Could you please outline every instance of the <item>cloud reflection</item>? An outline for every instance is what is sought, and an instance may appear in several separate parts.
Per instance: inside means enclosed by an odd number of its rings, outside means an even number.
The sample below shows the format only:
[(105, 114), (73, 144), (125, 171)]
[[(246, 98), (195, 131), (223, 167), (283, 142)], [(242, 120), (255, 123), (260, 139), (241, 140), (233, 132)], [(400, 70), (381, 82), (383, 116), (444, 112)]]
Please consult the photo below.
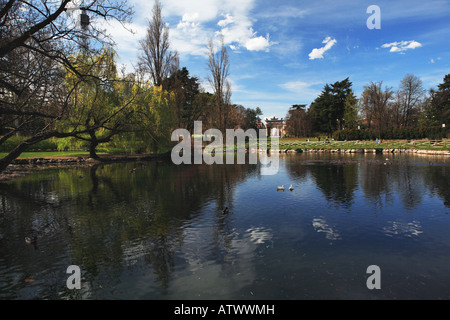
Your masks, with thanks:
[(249, 235), (250, 240), (254, 243), (257, 244), (262, 244), (267, 241), (271, 241), (272, 239), (272, 235), (271, 230), (260, 227), (253, 227), (246, 230), (246, 231)]
[(387, 226), (383, 227), (383, 230), (386, 235), (390, 237), (400, 236), (409, 237), (413, 237), (418, 236), (423, 233), (422, 228), (419, 222), (418, 221), (414, 221), (407, 223), (408, 222), (391, 221), (389, 226)]
[(326, 220), (322, 218), (314, 218), (312, 224), (316, 232), (323, 232), (327, 235), (325, 235), (326, 239), (331, 240), (340, 240), (341, 238), (340, 234), (335, 230), (327, 224)]

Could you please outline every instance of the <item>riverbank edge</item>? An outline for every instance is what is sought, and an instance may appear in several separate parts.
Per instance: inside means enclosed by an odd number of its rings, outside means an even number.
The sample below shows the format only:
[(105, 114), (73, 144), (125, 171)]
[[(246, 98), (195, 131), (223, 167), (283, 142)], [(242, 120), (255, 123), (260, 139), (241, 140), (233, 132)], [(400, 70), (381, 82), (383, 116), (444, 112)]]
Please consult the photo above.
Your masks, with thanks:
[(34, 171), (38, 170), (54, 168), (83, 167), (90, 167), (96, 165), (107, 163), (127, 162), (159, 160), (170, 161), (170, 153), (166, 153), (164, 154), (127, 155), (99, 155), (98, 159), (91, 158), (87, 155), (65, 156), (33, 157), (19, 158), (14, 160), (5, 171), (0, 174), (0, 183), (5, 182), (19, 178), (29, 174)]
[[(91, 166), (104, 163), (125, 162), (161, 160), (170, 160), (170, 152), (163, 154), (127, 155), (102, 155), (97, 159), (90, 158), (88, 155), (68, 156), (33, 157), (21, 158), (15, 159), (8, 167), (5, 171), (0, 174), (0, 183), (16, 179), (26, 175), (33, 171), (41, 169), (70, 167), (75, 166)], [(287, 148), (285, 149), (267, 149), (267, 153), (284, 153), (288, 154), (305, 153), (351, 153), (378, 154), (396, 154), (401, 153), (423, 155), (450, 156), (450, 150), (403, 149), (381, 148), (342, 149), (330, 148)], [(245, 151), (248, 152), (247, 148)]]
[(450, 155), (450, 150), (436, 150), (418, 149), (406, 148), (402, 149), (392, 148), (363, 148), (359, 149), (345, 148), (314, 148), (310, 149), (304, 148), (287, 148), (285, 149), (274, 149), (269, 151), (272, 153), (292, 153), (315, 152), (342, 153), (375, 153), (379, 154), (406, 153), (413, 154), (436, 155)]
[[(115, 162), (121, 162), (144, 161), (159, 159), (170, 159), (171, 152), (163, 154), (124, 155), (102, 155), (97, 159), (90, 158), (88, 155), (64, 156), (34, 157), (19, 158), (14, 160), (11, 164), (14, 165), (34, 165), (57, 164), (89, 164)], [(393, 148), (284, 148), (274, 149), (268, 148), (266, 153), (301, 153), (305, 152), (318, 153), (374, 153), (378, 154), (393, 153), (406, 153), (413, 154), (436, 155), (450, 155), (450, 150), (435, 150), (421, 149), (405, 148), (401, 149)], [(246, 147), (245, 152), (250, 151)], [(259, 152), (264, 152), (263, 150), (259, 150)]]

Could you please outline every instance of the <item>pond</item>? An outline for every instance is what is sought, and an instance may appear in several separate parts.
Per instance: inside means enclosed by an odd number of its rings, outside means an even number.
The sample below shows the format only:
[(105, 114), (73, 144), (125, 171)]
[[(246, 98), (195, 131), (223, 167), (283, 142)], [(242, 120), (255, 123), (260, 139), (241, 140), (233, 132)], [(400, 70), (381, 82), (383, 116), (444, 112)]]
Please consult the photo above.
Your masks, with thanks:
[[(261, 175), (261, 164), (225, 165), (177, 165), (161, 160), (143, 162), (106, 164), (83, 167), (39, 170), (27, 176), (0, 185), (0, 299), (273, 299), (278, 300), (331, 299), (450, 299), (450, 158), (392, 154), (387, 162), (380, 154), (344, 154), (304, 153), (280, 155), (280, 167), (277, 175)], [(79, 266), (81, 273), (81, 289), (70, 290), (66, 285), (69, 265)], [(367, 268), (372, 265), (380, 267), (381, 288), (369, 290)], [(280, 185), (285, 185), (285, 191), (276, 191)], [(32, 237), (31, 244), (24, 240)]]

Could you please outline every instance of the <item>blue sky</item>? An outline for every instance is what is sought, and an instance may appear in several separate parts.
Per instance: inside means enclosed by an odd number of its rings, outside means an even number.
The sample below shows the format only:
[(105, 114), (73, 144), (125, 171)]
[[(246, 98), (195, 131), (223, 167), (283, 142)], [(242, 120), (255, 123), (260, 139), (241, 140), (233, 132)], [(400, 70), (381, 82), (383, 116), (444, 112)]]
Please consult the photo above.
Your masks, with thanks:
[[(257, 0), (160, 0), (163, 7), (163, 19), (169, 24), (172, 49), (178, 51), (180, 58), (180, 67), (187, 67), (191, 75), (198, 77), (207, 91), (211, 91), (206, 80), (208, 76), (206, 50), (208, 39), (224, 36), (230, 60), (230, 79), (232, 86), (232, 102), (253, 108), (260, 107), (264, 113), (263, 117), (275, 116), (284, 118), (291, 104), (310, 104), (318, 95), (326, 83), (333, 83), (349, 77), (353, 84), (355, 94), (359, 97), (365, 85), (372, 81), (382, 81), (386, 85), (396, 89), (404, 76), (410, 72), (422, 79), (425, 88), (435, 87), (450, 70), (450, 0), (388, 0), (319, 0), (315, 1), (291, 0), (279, 1)], [(118, 24), (112, 23), (106, 27), (116, 41), (121, 64), (131, 67), (137, 60), (139, 40), (143, 38), (153, 6), (153, 1), (131, 0), (135, 13), (132, 24), (127, 27), (134, 31), (133, 35)], [(365, 23), (371, 15), (366, 9), (371, 5), (378, 5), (381, 15), (381, 29), (369, 29)]]

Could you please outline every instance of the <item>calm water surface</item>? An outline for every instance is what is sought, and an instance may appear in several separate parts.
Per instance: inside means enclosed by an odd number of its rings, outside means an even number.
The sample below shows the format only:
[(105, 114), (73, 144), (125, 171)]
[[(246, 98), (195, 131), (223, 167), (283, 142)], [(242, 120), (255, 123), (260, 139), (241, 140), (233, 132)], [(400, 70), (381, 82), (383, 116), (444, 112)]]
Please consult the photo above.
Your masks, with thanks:
[[(0, 299), (450, 299), (450, 158), (394, 155), (385, 166), (385, 155), (298, 154), (281, 156), (278, 175), (261, 175), (261, 165), (175, 165), (161, 161), (108, 164), (88, 168), (48, 169), (0, 186)], [(79, 265), (82, 271), (81, 290), (69, 290), (66, 286), (68, 265)], [(368, 290), (366, 268), (377, 264), (381, 270), (381, 290)], [(24, 238), (36, 234), (36, 242), (28, 245)], [(276, 186), (286, 185), (286, 191), (277, 191)], [(294, 188), (292, 192), (287, 189), (292, 183)]]

